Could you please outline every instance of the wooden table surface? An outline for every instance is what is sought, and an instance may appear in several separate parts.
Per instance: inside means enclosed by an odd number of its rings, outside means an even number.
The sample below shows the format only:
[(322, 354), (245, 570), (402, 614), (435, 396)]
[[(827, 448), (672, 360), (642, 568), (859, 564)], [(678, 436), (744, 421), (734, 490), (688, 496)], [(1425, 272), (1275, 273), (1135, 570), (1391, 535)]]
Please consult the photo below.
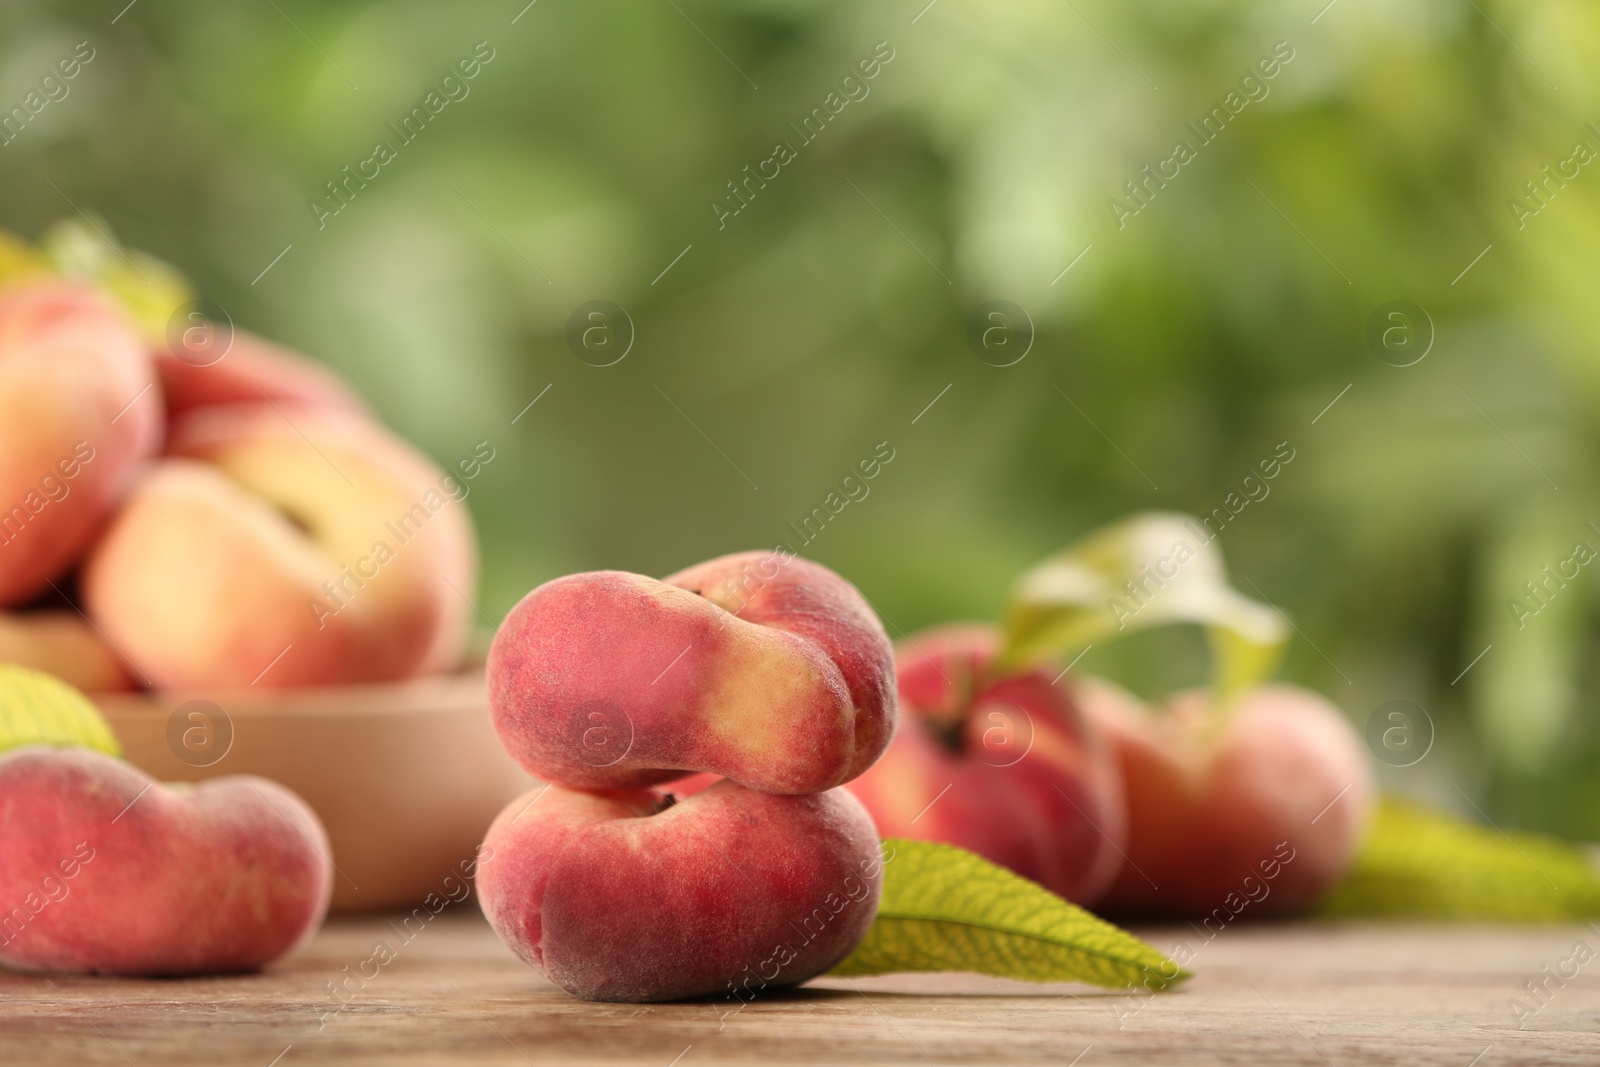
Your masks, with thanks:
[[(1179, 992), (1151, 997), (951, 975), (820, 981), (800, 991), (761, 998), (739, 1010), (734, 1004), (611, 1005), (575, 1001), (515, 960), (468, 903), (452, 906), (405, 941), (389, 917), (335, 918), (303, 952), (261, 974), (242, 977), (151, 981), (0, 975), (0, 1064), (65, 1063), (124, 1064), (436, 1064), (592, 1063), (690, 1067), (700, 1064), (1111, 1064), (1402, 1064), (1406, 1067), (1600, 1063), (1600, 931), (1593, 927), (1491, 928), (1450, 926), (1297, 924), (1228, 928), (1208, 943), (1187, 927), (1140, 930), (1162, 949), (1186, 941), (1197, 977)], [(1550, 989), (1538, 1011), (1522, 984), (1545, 968), (1577, 975)], [(328, 984), (342, 979), (349, 991), (337, 1001)], [(1518, 999), (1529, 1008), (1519, 1020), (1510, 1005)]]

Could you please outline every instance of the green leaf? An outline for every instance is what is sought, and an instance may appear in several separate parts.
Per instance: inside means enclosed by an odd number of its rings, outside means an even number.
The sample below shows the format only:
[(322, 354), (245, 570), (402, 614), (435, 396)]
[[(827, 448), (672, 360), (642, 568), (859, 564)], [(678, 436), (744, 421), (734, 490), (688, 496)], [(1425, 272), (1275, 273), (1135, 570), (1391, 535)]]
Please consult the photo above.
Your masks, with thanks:
[(4, 230), (0, 230), (0, 287), (39, 277), (47, 277), (54, 273), (52, 268), (36, 248), (21, 238)]
[(1176, 512), (1146, 512), (1093, 532), (1023, 575), (1014, 590), (1007, 614), (1004, 645), (998, 662), (1005, 668), (1069, 656), (1123, 634), (1174, 623), (1194, 623), (1206, 626), (1213, 650), (1214, 692), (1220, 703), (1264, 678), (1275, 666), (1288, 640), (1288, 625), (1276, 611), (1239, 594), (1229, 586), (1219, 547), (1199, 520)]
[(121, 756), (120, 745), (107, 723), (92, 703), (75, 689), (50, 675), (9, 663), (0, 663), (0, 752), (31, 744), (82, 746), (114, 756)]
[(1150, 945), (1040, 887), (967, 851), (943, 844), (893, 838), (886, 840), (883, 889), (877, 916), (864, 941), (831, 975), (860, 976), (913, 971), (970, 972), (1038, 982), (1075, 981), (1116, 988), (1140, 986), (1157, 991), (1183, 980), (1189, 975)]
[(194, 297), (187, 278), (173, 266), (145, 253), (123, 247), (110, 234), (110, 227), (102, 220), (86, 221), (68, 218), (55, 223), (40, 240), (43, 253), (63, 276), (96, 285), (122, 304), (148, 343), (163, 344), (171, 317)]
[(1390, 797), (1384, 799), (1348, 877), (1318, 906), (1322, 915), (1342, 917), (1381, 917), (1532, 922), (1586, 919), (1600, 915), (1600, 876), (1587, 850), (1542, 835), (1500, 831)]

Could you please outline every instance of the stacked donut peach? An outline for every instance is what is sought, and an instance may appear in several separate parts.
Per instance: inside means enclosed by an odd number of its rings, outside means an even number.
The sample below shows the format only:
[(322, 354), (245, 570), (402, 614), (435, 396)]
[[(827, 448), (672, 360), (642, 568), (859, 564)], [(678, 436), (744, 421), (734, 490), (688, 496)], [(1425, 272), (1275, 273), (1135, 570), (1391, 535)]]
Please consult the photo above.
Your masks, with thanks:
[[(848, 582), (821, 566), (783, 552), (723, 556), (660, 580), (612, 570), (567, 576), (537, 587), (514, 608), (496, 635), (487, 660), (491, 711), (501, 741), (526, 770), (550, 784), (512, 802), (488, 831), (477, 887), (488, 920), (514, 952), (572, 994), (597, 1001), (659, 1001), (796, 984), (832, 968), (860, 942), (875, 915), (881, 879), (878, 836), (864, 806), (840, 786), (863, 772), (883, 753), (894, 730), (896, 710), (892, 649), (872, 608)], [(723, 779), (680, 803), (656, 786), (703, 771)]]

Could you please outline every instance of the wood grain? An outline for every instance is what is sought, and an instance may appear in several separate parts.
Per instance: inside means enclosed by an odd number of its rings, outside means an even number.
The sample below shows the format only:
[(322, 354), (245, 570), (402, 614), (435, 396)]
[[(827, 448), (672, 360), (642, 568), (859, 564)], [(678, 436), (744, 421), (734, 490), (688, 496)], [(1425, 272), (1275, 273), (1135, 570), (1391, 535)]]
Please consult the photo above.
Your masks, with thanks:
[[(1311, 923), (1229, 928), (1208, 943), (1188, 927), (1140, 930), (1164, 950), (1183, 940), (1193, 952), (1194, 981), (1176, 993), (1139, 997), (1072, 986), (1034, 986), (970, 976), (910, 976), (827, 982), (746, 1004), (604, 1005), (573, 1001), (507, 953), (471, 903), (463, 902), (401, 936), (398, 916), (335, 918), (302, 953), (260, 975), (161, 982), (0, 974), (0, 1063), (185, 1064), (478, 1064), (571, 1063), (690, 1067), (701, 1064), (1133, 1064), (1386, 1064), (1427, 1067), (1600, 1063), (1600, 957), (1583, 966), (1518, 1028), (1513, 999), (1533, 1006), (1521, 984), (1571, 956), (1577, 941), (1600, 950), (1600, 929), (1582, 926), (1515, 928)], [(395, 955), (366, 982), (351, 977), (341, 1011), (327, 984), (359, 971), (380, 942)]]

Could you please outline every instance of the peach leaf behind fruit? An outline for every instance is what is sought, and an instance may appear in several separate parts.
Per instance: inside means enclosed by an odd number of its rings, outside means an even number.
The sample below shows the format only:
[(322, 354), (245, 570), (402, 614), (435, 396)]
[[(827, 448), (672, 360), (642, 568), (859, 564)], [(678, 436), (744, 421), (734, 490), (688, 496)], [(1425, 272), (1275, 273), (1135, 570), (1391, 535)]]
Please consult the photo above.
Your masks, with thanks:
[(97, 288), (117, 303), (127, 314), (145, 341), (163, 344), (173, 314), (194, 300), (192, 285), (181, 271), (157, 257), (121, 245), (110, 233), (109, 223), (85, 216), (81, 219), (68, 217), (55, 222), (35, 245), (8, 231), (0, 230), (0, 287), (41, 278), (63, 278)]
[(1061, 657), (1064, 661), (1091, 646), (1136, 631), (1180, 622), (1204, 625), (1213, 648), (1214, 692), (1220, 704), (1271, 674), (1288, 641), (1289, 626), (1281, 614), (1236, 592), (1229, 586), (1220, 550), (1198, 519), (1175, 512), (1144, 512), (1091, 533), (1024, 574), (1017, 583), (1008, 608), (1000, 667), (1016, 667)]
[(188, 279), (178, 269), (151, 255), (119, 245), (105, 220), (93, 221), (86, 216), (82, 220), (68, 217), (53, 224), (40, 240), (40, 252), (56, 271), (69, 279), (97, 286), (123, 306), (146, 341), (162, 342), (173, 314), (194, 298)]
[(53, 271), (49, 263), (33, 245), (16, 235), (0, 229), (0, 287), (52, 275)]
[(1592, 919), (1600, 915), (1600, 870), (1589, 849), (1546, 836), (1515, 831), (1504, 832), (1394, 797), (1384, 797), (1350, 871), (1319, 905), (1318, 913), (1341, 918), (1370, 917), (1468, 921), (1552, 923)]

